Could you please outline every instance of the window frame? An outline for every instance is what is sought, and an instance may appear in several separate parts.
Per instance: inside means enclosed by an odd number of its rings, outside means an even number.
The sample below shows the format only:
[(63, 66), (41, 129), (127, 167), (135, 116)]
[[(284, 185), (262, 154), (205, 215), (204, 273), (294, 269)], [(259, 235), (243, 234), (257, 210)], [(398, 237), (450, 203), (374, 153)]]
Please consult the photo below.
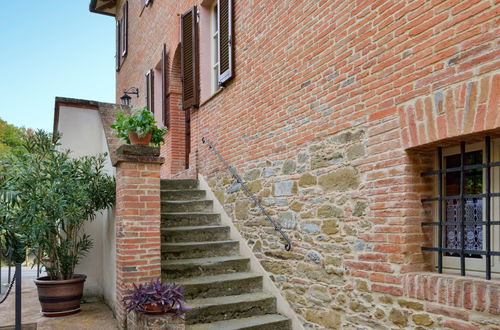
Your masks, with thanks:
[(218, 10), (218, 2), (217, 0), (213, 2), (210, 8), (210, 46), (211, 66), (210, 70), (211, 74), (211, 90), (212, 94), (216, 92), (220, 89), (219, 80), (219, 32), (220, 34), (219, 28), (220, 26)]
[[(487, 279), (500, 278), (500, 175), (500, 139), (492, 140), (487, 136), (483, 142), (468, 143), (462, 142), (460, 146), (453, 146), (439, 149), (435, 158), (434, 166), (437, 170), (422, 173), (422, 176), (436, 176), (433, 191), (435, 197), (422, 199), (422, 203), (435, 202), (432, 208), (433, 216), (433, 222), (423, 222), (421, 226), (430, 226), (436, 228), (433, 233), (433, 247), (422, 247), (422, 250), (435, 252), (432, 259), (433, 268), (440, 273), (446, 273), (477, 276), (486, 276)], [(464, 153), (482, 150), (483, 158), (479, 168), (482, 168), (483, 190), (480, 198), (484, 201), (483, 214), (481, 225), (483, 238), (482, 250), (478, 250), (481, 254), (481, 258), (474, 258), (450, 256), (446, 256), (446, 242), (445, 238), (446, 232), (446, 213), (445, 200), (446, 179), (445, 157)], [(487, 251), (488, 229), (488, 219), (486, 215), (489, 207), (490, 211), (489, 224), (490, 253)], [(490, 185), (487, 184), (488, 168), (490, 172)], [(442, 231), (441, 243), (439, 237), (440, 227)], [(489, 159), (486, 150), (488, 146), (490, 150)], [(462, 166), (458, 172), (467, 171), (467, 165), (465, 171)], [(487, 267), (488, 259), (490, 260), (490, 268)], [(442, 203), (438, 202), (441, 197)], [(442, 208), (440, 213), (440, 203)], [(486, 202), (487, 198), (491, 201)]]
[(122, 16), (120, 20), (121, 22), (120, 44), (121, 46), (120, 52), (120, 56), (122, 60), (126, 57), (128, 50), (128, 1), (126, 1), (123, 6), (122, 9)]

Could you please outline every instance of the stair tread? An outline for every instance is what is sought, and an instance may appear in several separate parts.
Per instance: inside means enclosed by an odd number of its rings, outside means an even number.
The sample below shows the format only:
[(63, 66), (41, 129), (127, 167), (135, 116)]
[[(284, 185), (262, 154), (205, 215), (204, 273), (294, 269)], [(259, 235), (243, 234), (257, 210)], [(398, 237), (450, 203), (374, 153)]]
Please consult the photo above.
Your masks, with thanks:
[(160, 229), (162, 230), (160, 231), (180, 231), (199, 230), (221, 229), (229, 228), (229, 226), (219, 225), (205, 225), (203, 226), (174, 226)]
[(207, 323), (191, 325), (186, 326), (186, 330), (229, 330), (244, 329), (248, 327), (254, 327), (271, 323), (286, 321), (290, 320), (289, 319), (279, 314), (264, 314), (266, 315), (261, 315), (249, 317), (219, 321), (211, 323)]
[(276, 299), (274, 296), (268, 293), (264, 292), (258, 292), (256, 293), (251, 293), (239, 295), (223, 296), (204, 298), (193, 299), (187, 301), (187, 305), (197, 308), (201, 308), (213, 306), (228, 305), (242, 303), (247, 303), (272, 298)]
[(224, 240), (222, 241), (210, 241), (190, 242), (178, 242), (172, 243), (168, 242), (166, 243), (162, 243), (162, 246), (170, 246), (174, 247), (179, 246), (201, 246), (206, 245), (221, 244), (219, 245), (228, 244), (235, 244), (240, 242), (236, 240)]
[(166, 260), (162, 262), (165, 265), (193, 265), (214, 264), (219, 262), (223, 262), (237, 260), (249, 260), (249, 258), (236, 255), (238, 256), (209, 257), (207, 258), (181, 259), (173, 260)]
[(186, 278), (182, 278), (175, 280), (176, 284), (184, 285), (204, 284), (208, 284), (216, 282), (223, 282), (228, 281), (250, 279), (256, 278), (260, 278), (263, 276), (258, 274), (250, 272), (237, 272), (235, 273), (223, 274), (213, 275), (209, 275), (194, 277)]

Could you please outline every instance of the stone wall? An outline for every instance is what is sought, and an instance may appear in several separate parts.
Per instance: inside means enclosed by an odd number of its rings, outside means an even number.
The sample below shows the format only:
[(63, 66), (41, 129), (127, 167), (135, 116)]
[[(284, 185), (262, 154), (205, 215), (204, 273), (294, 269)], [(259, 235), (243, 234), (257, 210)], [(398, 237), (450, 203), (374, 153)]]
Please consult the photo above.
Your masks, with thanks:
[[(431, 211), (420, 199), (432, 195), (433, 180), (421, 178), (420, 172), (433, 168), (436, 147), (454, 144), (459, 140), (472, 141), (487, 134), (499, 135), (500, 127), (497, 114), (499, 108), (499, 2), (487, 0), (455, 1), (442, 0), (318, 1), (314, 0), (276, 1), (234, 0), (234, 78), (220, 91), (191, 113), (191, 159), (197, 155), (198, 161), (189, 162), (205, 177), (248, 242), (308, 328), (417, 328), (421, 327), (462, 329), (499, 328), (498, 299), (500, 283), (496, 280), (488, 281), (486, 293), (471, 277), (432, 277), (432, 254), (422, 254), (422, 246), (431, 244), (432, 232), (422, 230), (421, 222), (430, 219)], [(211, 1), (157, 1), (144, 9), (130, 1), (129, 51), (117, 78), (117, 93), (131, 86), (145, 87), (144, 72), (155, 66), (166, 42), (170, 63), (174, 63), (179, 40), (179, 15), (195, 4), (209, 5)], [(212, 140), (222, 155), (241, 173), (251, 188), (286, 229), (295, 244), (291, 252), (285, 252), (279, 237), (230, 177), (221, 163), (201, 140), (202, 136)], [(444, 278), (457, 284), (447, 291), (453, 298), (443, 301), (431, 294), (413, 295), (408, 288), (414, 283), (421, 292), (432, 292), (431, 281), (442, 286)], [(134, 105), (141, 105), (142, 99), (133, 99)]]

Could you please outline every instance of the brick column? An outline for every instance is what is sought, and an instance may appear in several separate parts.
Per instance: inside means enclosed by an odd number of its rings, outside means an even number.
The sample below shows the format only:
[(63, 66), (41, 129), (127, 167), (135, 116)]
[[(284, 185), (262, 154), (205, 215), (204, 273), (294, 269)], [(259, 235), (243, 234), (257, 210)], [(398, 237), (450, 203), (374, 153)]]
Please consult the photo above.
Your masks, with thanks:
[(122, 308), (122, 298), (124, 293), (135, 283), (145, 282), (155, 278), (161, 277), (161, 249), (160, 224), (161, 220), (160, 183), (160, 168), (164, 158), (159, 157), (159, 148), (146, 146), (124, 145), (117, 149), (114, 164), (116, 168), (116, 213), (115, 217), (116, 233), (116, 315), (120, 328), (124, 328), (126, 324), (126, 315)]

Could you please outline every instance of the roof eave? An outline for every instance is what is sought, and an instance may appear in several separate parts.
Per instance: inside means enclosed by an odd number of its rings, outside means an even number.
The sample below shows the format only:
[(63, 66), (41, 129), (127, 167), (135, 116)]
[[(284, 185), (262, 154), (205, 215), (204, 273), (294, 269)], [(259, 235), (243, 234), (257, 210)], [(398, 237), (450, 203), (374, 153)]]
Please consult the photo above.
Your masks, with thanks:
[(93, 13), (100, 14), (104, 15), (109, 16), (115, 17), (116, 15), (115, 14), (102, 11), (98, 11), (96, 8), (97, 4), (97, 0), (91, 0), (89, 6), (89, 11)]

